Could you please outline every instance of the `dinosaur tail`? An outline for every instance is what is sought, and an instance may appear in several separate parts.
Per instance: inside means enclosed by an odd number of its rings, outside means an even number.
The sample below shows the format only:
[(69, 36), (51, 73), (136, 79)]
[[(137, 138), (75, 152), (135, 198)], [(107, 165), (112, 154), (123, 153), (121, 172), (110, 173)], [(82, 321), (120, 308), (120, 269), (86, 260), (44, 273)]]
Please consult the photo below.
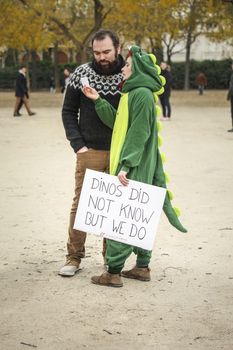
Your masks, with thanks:
[[(178, 230), (182, 232), (187, 232), (187, 230), (181, 223), (179, 219), (180, 212), (178, 208), (172, 206), (171, 201), (173, 198), (172, 192), (168, 189), (167, 191), (163, 207), (163, 209), (171, 225), (175, 227)], [(167, 188), (167, 184), (166, 184), (169, 180), (167, 175), (164, 171), (163, 166), (163, 161), (164, 157), (158, 150), (157, 159), (157, 165), (154, 177), (154, 181), (153, 184), (160, 187)]]
[(179, 216), (178, 210), (177, 209), (172, 207), (169, 197), (168, 193), (167, 192), (165, 199), (163, 209), (171, 225), (175, 227), (178, 230), (185, 233), (186, 231), (187, 233), (187, 229), (183, 227), (183, 226), (179, 220), (178, 216)]

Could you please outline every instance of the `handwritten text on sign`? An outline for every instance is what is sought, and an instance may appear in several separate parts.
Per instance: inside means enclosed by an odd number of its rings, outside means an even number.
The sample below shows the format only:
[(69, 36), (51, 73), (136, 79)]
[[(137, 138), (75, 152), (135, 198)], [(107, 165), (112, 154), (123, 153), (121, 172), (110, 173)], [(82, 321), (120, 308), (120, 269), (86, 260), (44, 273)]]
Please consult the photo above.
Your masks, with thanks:
[(166, 189), (154, 186), (131, 180), (129, 181), (129, 185), (126, 187), (121, 184), (116, 176), (111, 175), (87, 169), (84, 180), (75, 221), (74, 228), (79, 230), (98, 235), (127, 244), (143, 248), (152, 251), (156, 231), (161, 213), (166, 193)]

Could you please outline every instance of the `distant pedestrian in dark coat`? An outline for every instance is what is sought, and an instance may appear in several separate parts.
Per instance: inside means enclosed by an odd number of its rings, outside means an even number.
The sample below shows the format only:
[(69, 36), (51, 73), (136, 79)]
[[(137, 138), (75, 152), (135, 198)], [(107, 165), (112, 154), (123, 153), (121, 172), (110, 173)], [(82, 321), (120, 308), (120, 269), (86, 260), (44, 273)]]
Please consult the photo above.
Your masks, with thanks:
[(196, 82), (198, 86), (199, 95), (203, 95), (204, 91), (204, 89), (207, 85), (207, 79), (204, 73), (202, 72), (200, 72), (196, 77)]
[(227, 100), (229, 100), (231, 104), (231, 117), (232, 125), (232, 129), (228, 130), (228, 132), (233, 132), (233, 62), (232, 65), (232, 71), (229, 84), (229, 88), (227, 96)]
[(169, 67), (165, 62), (161, 62), (160, 66), (161, 70), (161, 75), (165, 77), (166, 81), (166, 83), (164, 86), (164, 92), (163, 94), (159, 96), (163, 114), (163, 116), (162, 120), (170, 120), (171, 116), (171, 108), (170, 101), (171, 89), (172, 79)]
[(29, 103), (29, 96), (27, 84), (26, 75), (27, 70), (26, 66), (22, 66), (20, 70), (16, 79), (15, 88), (15, 94), (16, 98), (13, 117), (17, 117), (21, 116), (20, 111), (21, 108), (23, 104), (24, 104), (29, 116), (35, 115), (35, 113), (31, 111)]

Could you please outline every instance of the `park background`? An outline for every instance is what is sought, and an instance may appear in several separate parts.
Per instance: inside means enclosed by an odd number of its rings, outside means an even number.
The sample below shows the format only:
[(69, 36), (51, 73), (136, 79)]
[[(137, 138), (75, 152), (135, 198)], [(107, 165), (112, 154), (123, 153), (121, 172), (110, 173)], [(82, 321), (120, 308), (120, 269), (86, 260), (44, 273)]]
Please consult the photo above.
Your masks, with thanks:
[(28, 82), (32, 91), (44, 89), (48, 90), (51, 78), (55, 81), (56, 90), (60, 92), (60, 87), (63, 83), (63, 70), (65, 65), (73, 69), (78, 65), (91, 59), (91, 38), (94, 32), (102, 27), (114, 29), (120, 36), (123, 54), (127, 51), (127, 46), (133, 43), (140, 45), (146, 50), (155, 54), (159, 63), (164, 59), (171, 67), (174, 89), (187, 89), (196, 87), (195, 78), (198, 72), (203, 71), (208, 78), (208, 89), (227, 89), (231, 67), (231, 59), (233, 54), (232, 31), (233, 5), (232, 0), (146, 0), (142, 1), (128, 0), (33, 0), (0, 0), (0, 89), (13, 89), (18, 68), (22, 64), (26, 64), (30, 75)]
[[(0, 0), (1, 75), (12, 69), (11, 85), (15, 79), (18, 67), (23, 62), (29, 65), (31, 94), (30, 103), (37, 115), (30, 117), (25, 113), (19, 118), (13, 118), (14, 86), (3, 86), (0, 95), (0, 148), (1, 152), (0, 187), (0, 285), (0, 348), (4, 350), (84, 350), (88, 349), (107, 350), (229, 350), (233, 348), (233, 311), (232, 300), (233, 278), (232, 245), (233, 142), (232, 133), (227, 132), (231, 122), (229, 103), (226, 99), (232, 53), (232, 1), (200, 1), (196, 0), (178, 1), (107, 1), (47, 0), (43, 1), (15, 0)], [(170, 178), (169, 186), (174, 194), (174, 204), (181, 209), (181, 222), (189, 229), (186, 235), (173, 229), (163, 214), (156, 237), (151, 264), (152, 281), (147, 283), (124, 279), (124, 288), (117, 289), (91, 285), (90, 277), (104, 271), (100, 239), (92, 234), (87, 236), (86, 253), (81, 272), (70, 279), (61, 278), (57, 273), (65, 261), (68, 217), (73, 191), (75, 155), (66, 139), (61, 117), (63, 95), (59, 89), (64, 64), (77, 65), (89, 59), (90, 37), (95, 30), (104, 26), (116, 29), (121, 35), (123, 49), (131, 42), (141, 43), (148, 51), (154, 48), (159, 60), (168, 60), (165, 43), (161, 45), (163, 33), (182, 37), (179, 44), (195, 42), (190, 46), (184, 46), (184, 50), (171, 56), (171, 67), (175, 66), (178, 57), (181, 77), (180, 90), (174, 89), (171, 96), (173, 113), (171, 122), (164, 122), (161, 134), (164, 140), (162, 150), (166, 156), (165, 168)], [(192, 64), (205, 65), (215, 79), (215, 89), (208, 88), (202, 96), (192, 89)], [(48, 93), (48, 86), (39, 80), (57, 72), (57, 93)], [(203, 34), (214, 46), (213, 56), (207, 59), (207, 48), (199, 43)], [(68, 62), (56, 62), (56, 50), (67, 54)], [(130, 269), (135, 261), (133, 254), (125, 265)], [(150, 33), (154, 41), (150, 45)], [(43, 67), (39, 76), (40, 63)]]

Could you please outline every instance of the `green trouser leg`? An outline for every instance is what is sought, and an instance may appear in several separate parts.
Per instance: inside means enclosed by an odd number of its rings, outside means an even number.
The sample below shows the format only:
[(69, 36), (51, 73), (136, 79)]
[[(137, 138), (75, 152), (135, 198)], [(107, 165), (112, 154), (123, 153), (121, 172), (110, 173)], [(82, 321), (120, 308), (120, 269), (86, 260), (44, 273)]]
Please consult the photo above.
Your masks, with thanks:
[(152, 251), (146, 250), (138, 247), (134, 247), (134, 252), (137, 256), (136, 265), (138, 267), (145, 267), (149, 265), (152, 253)]
[(111, 273), (120, 273), (122, 270), (124, 266), (126, 260), (131, 254), (133, 251), (137, 256), (137, 260), (136, 265), (139, 267), (148, 266), (149, 264), (152, 252), (147, 250), (146, 250), (115, 241), (107, 239), (107, 244), (106, 257), (108, 268), (108, 272)]

